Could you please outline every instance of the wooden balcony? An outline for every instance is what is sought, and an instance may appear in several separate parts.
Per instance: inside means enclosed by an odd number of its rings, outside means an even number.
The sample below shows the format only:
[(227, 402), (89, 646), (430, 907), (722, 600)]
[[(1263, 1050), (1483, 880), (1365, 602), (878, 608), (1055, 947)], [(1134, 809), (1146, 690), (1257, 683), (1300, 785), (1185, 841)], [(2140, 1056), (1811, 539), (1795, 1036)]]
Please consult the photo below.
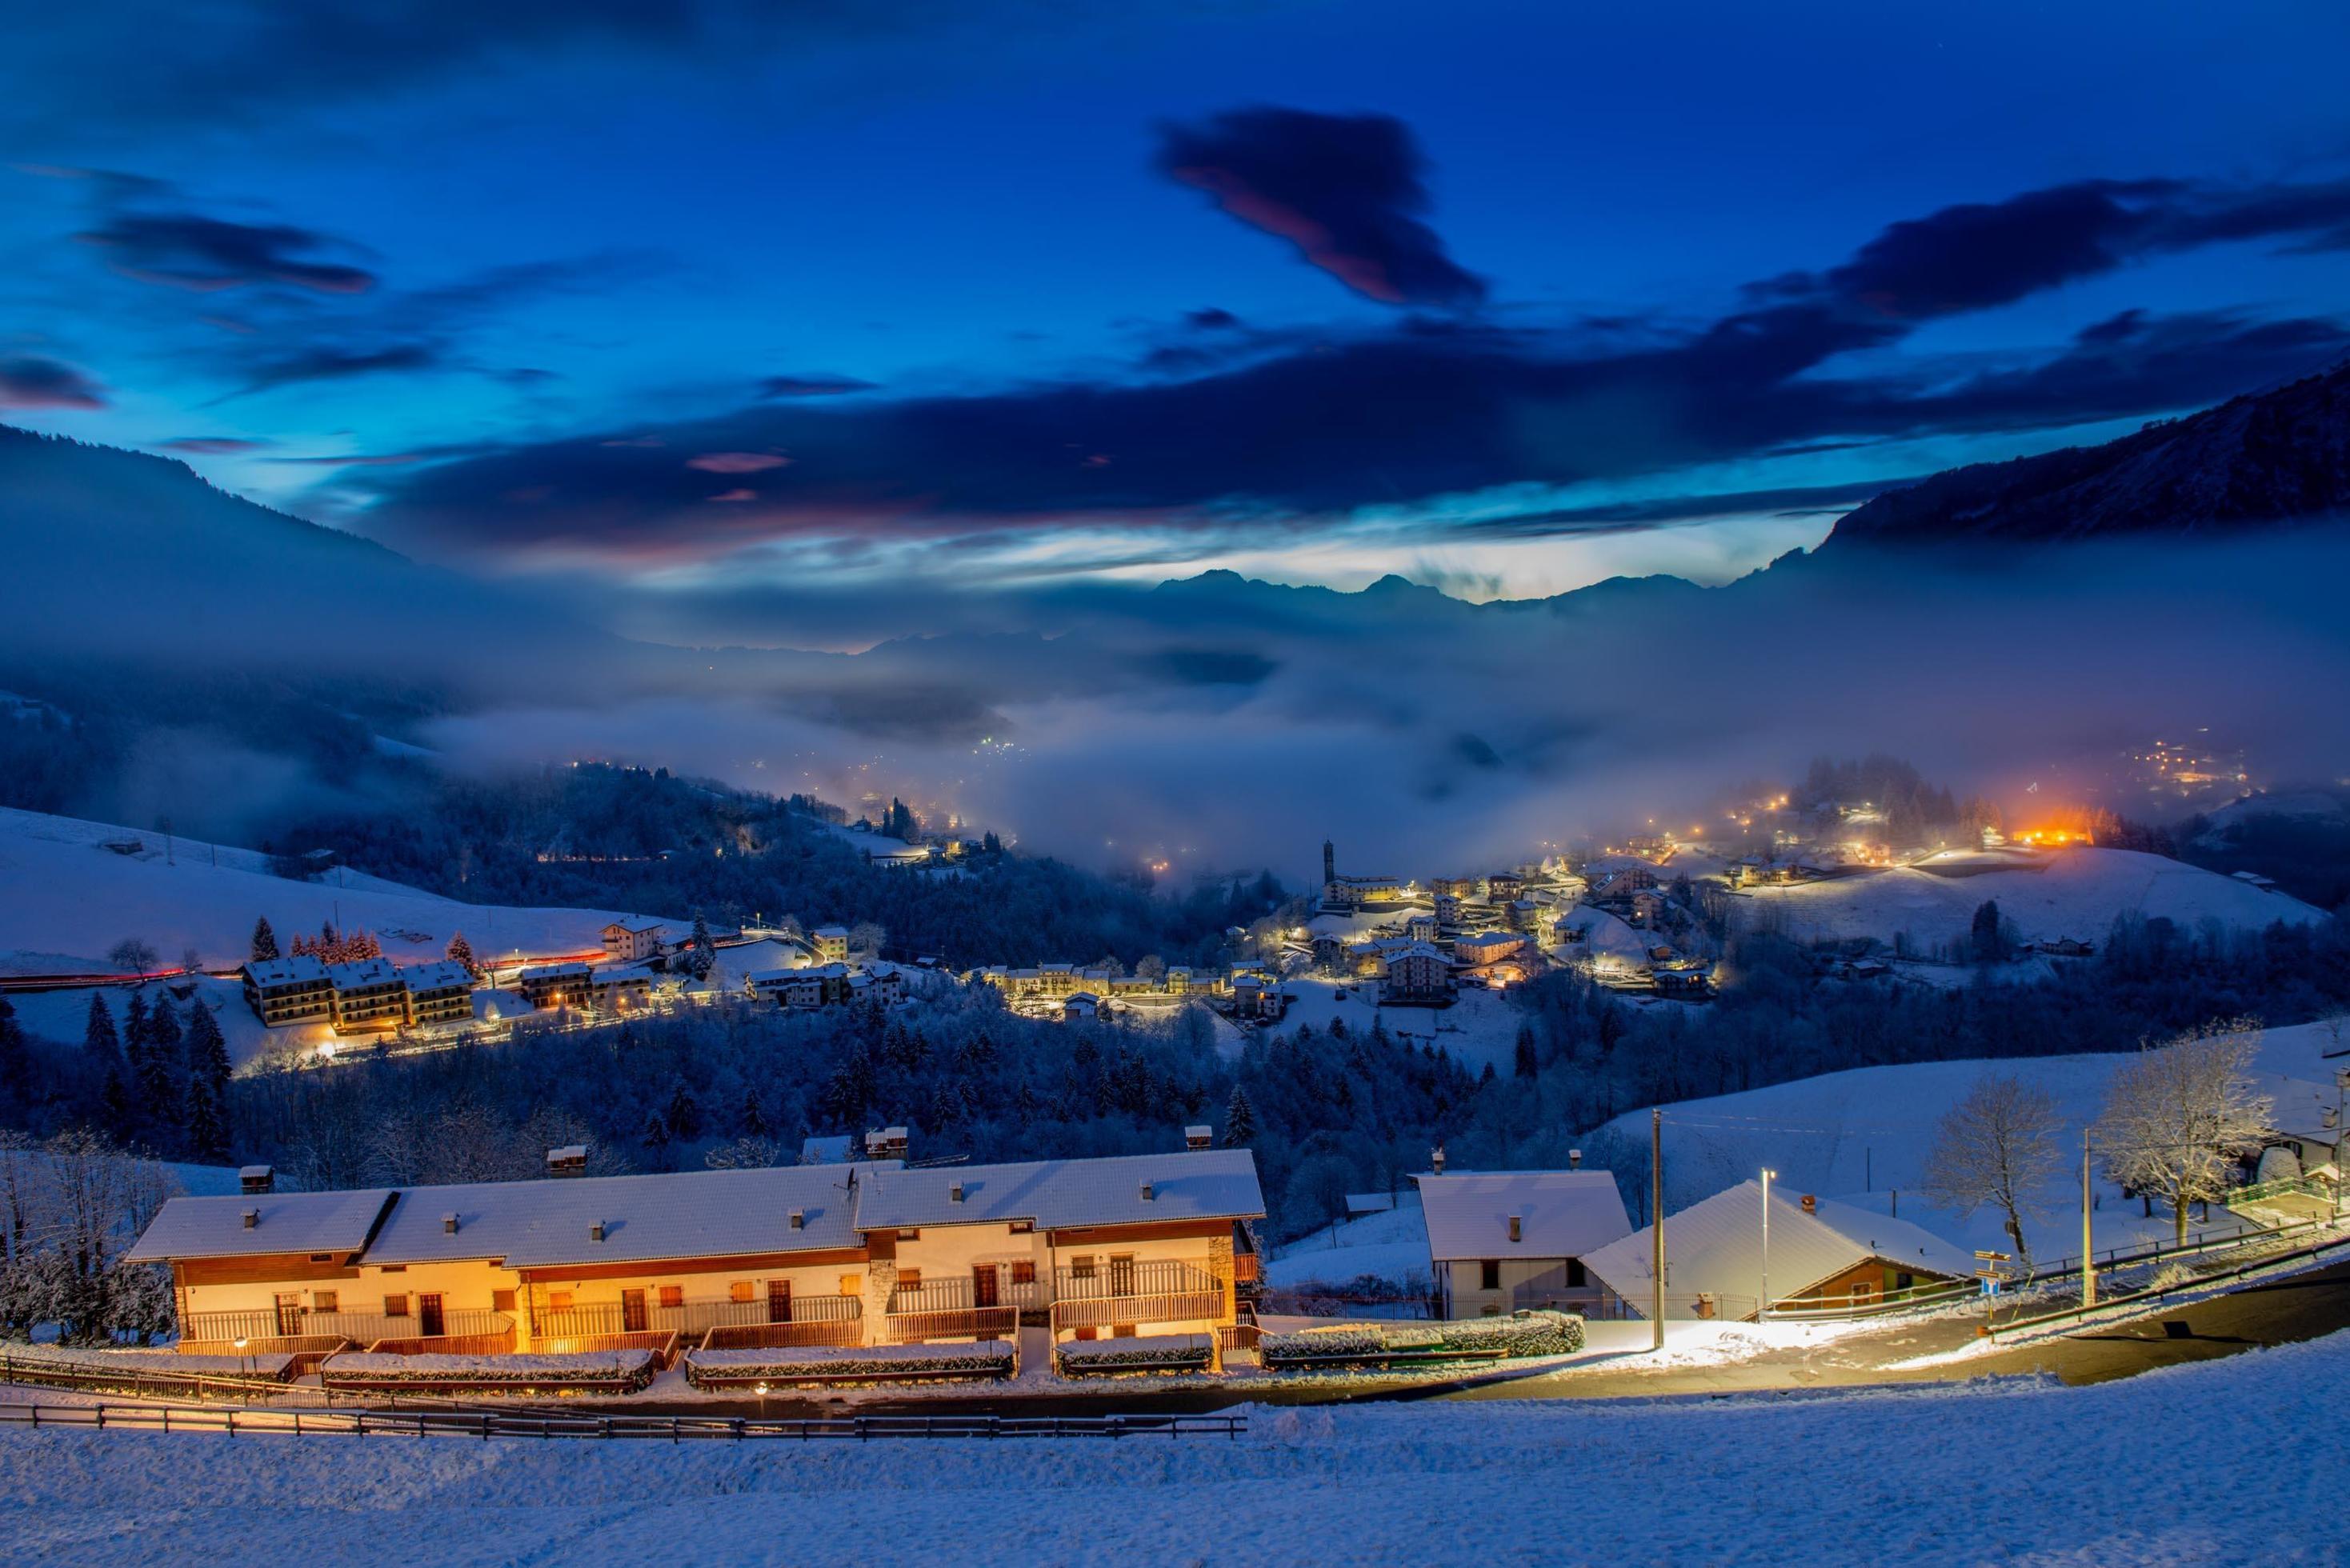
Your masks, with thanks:
[(1051, 1326), (1055, 1331), (1164, 1322), (1220, 1321), (1224, 1317), (1225, 1288), (1208, 1260), (1144, 1260), (1123, 1263), (1115, 1262), (1083, 1272), (1066, 1265), (1056, 1270)]
[[(421, 1336), (425, 1326), (417, 1312), (395, 1317), (378, 1313), (320, 1312), (306, 1309), (289, 1309), (283, 1315), (275, 1309), (251, 1311), (189, 1313), (182, 1325), (182, 1339), (233, 1342), (240, 1337), (252, 1343), (296, 1337), (337, 1336), (362, 1345), (380, 1339)], [(512, 1329), (511, 1318), (487, 1309), (443, 1310), (438, 1326), (440, 1337), (493, 1334)]]
[[(862, 1314), (862, 1298), (851, 1295), (806, 1295), (793, 1297), (782, 1304), (789, 1316), (777, 1321), (766, 1298), (747, 1302), (689, 1302), (676, 1307), (647, 1303), (640, 1323), (631, 1324), (624, 1304), (616, 1301), (560, 1309), (534, 1308), (531, 1317), (533, 1339), (639, 1333), (674, 1333), (688, 1340), (699, 1340), (713, 1330), (818, 1324), (856, 1325)], [(799, 1343), (835, 1343), (820, 1339)], [(842, 1343), (858, 1343), (854, 1337)]]

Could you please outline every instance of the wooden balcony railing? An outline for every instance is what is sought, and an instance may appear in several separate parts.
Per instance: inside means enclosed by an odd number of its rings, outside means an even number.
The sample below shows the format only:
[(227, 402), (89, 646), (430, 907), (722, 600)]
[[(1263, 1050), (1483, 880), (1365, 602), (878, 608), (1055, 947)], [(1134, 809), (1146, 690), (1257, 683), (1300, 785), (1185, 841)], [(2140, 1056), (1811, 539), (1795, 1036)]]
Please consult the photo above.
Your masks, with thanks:
[[(678, 1306), (646, 1305), (641, 1325), (631, 1327), (623, 1303), (596, 1303), (562, 1309), (535, 1308), (531, 1316), (533, 1339), (645, 1332), (675, 1333), (687, 1339), (697, 1339), (716, 1328), (744, 1328), (770, 1324), (772, 1308), (764, 1297), (750, 1302), (689, 1302)], [(790, 1298), (785, 1323), (855, 1323), (862, 1314), (862, 1299), (853, 1295), (807, 1295)]]
[(1207, 1261), (1143, 1260), (1128, 1263), (1116, 1262), (1082, 1272), (1066, 1265), (1055, 1272), (1055, 1301), (1050, 1314), (1053, 1330), (1201, 1320), (1216, 1321), (1224, 1317), (1224, 1287)]
[(963, 1311), (992, 1307), (1034, 1308), (1044, 1304), (1037, 1281), (1014, 1282), (1008, 1269), (998, 1269), (992, 1299), (983, 1299), (985, 1294), (975, 1280), (966, 1277), (936, 1280), (913, 1288), (900, 1287), (891, 1292), (887, 1310), (892, 1314)]
[[(414, 1337), (423, 1335), (425, 1325), (417, 1311), (399, 1317), (374, 1313), (289, 1310), (283, 1316), (276, 1310), (188, 1313), (181, 1329), (183, 1340), (223, 1341), (275, 1339), (294, 1336), (337, 1335), (360, 1345), (385, 1337)], [(438, 1330), (442, 1337), (494, 1334), (513, 1326), (511, 1318), (488, 1309), (453, 1309), (442, 1312)]]
[(881, 1344), (917, 1344), (935, 1340), (946, 1340), (1017, 1337), (1019, 1307), (1004, 1304), (993, 1306), (973, 1306), (888, 1314), (882, 1321)]
[[(795, 1321), (786, 1323), (714, 1326), (706, 1332), (700, 1347), (707, 1349), (776, 1349), (828, 1346), (854, 1346), (863, 1345), (863, 1324), (860, 1317), (853, 1316), (833, 1321)], [(838, 1298), (854, 1302), (857, 1298)]]

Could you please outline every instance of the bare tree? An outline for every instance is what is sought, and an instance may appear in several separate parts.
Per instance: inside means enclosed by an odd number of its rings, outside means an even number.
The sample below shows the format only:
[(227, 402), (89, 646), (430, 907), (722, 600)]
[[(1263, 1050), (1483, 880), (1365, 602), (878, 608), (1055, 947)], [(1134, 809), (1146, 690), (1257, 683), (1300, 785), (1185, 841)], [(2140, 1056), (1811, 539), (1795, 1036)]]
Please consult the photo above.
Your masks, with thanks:
[(2270, 1127), (2272, 1102), (2255, 1092), (2251, 1074), (2262, 1033), (2258, 1021), (2244, 1018), (2216, 1021), (2144, 1049), (2115, 1073), (2095, 1135), (2107, 1175), (2151, 1199), (2165, 1199), (2173, 1209), (2176, 1240), (2184, 1244), (2189, 1205), (2223, 1198), (2234, 1183), (2239, 1160), (2260, 1148)]
[(138, 938), (127, 938), (114, 945), (109, 951), (108, 961), (118, 970), (133, 972), (142, 980), (158, 966), (159, 959), (156, 950), (149, 943)]
[(2061, 1169), (2063, 1158), (2057, 1141), (2064, 1121), (2054, 1100), (2046, 1092), (2018, 1078), (1987, 1074), (1942, 1117), (1926, 1163), (1923, 1184), (1932, 1203), (1966, 1215), (1987, 1204), (1998, 1209), (2017, 1256), (2029, 1269), (2030, 1254), (2022, 1226), (2023, 1216), (2033, 1210), (2036, 1190)]
[(852, 953), (861, 958), (870, 959), (877, 957), (888, 940), (886, 929), (881, 924), (868, 920), (857, 922), (849, 929), (848, 945)]

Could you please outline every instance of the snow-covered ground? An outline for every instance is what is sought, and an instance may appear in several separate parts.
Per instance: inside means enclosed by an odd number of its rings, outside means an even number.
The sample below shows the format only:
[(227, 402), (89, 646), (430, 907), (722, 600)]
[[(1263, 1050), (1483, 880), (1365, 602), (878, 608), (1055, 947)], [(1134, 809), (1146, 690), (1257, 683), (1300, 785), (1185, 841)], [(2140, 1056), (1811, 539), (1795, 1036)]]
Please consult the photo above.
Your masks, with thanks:
[(2209, 919), (2229, 927), (2260, 929), (2280, 919), (2297, 925), (2326, 919), (2314, 906), (2185, 863), (2139, 852), (2100, 848), (2069, 848), (1990, 856), (1937, 857), (1949, 875), (1916, 867), (1888, 867), (1813, 883), (1749, 888), (1737, 905), (1740, 920), (1750, 925), (1767, 917), (1781, 920), (1787, 934), (1802, 940), (1871, 938), (1887, 942), (1905, 932), (1923, 950), (1962, 940), (1978, 906), (1991, 899), (2027, 941), (2070, 938), (2102, 945), (2113, 919), (2124, 911), (2168, 918), (2190, 932)]
[[(634, 914), (601, 909), (530, 909), (465, 904), (342, 867), (313, 883), (272, 876), (267, 857), (255, 851), (182, 839), (167, 844), (159, 833), (0, 808), (0, 973), (93, 973), (111, 971), (104, 954), (125, 937), (150, 942), (165, 964), (176, 966), (190, 947), (206, 966), (225, 967), (244, 961), (255, 919), (266, 916), (283, 943), (328, 923), (373, 931), (395, 963), (439, 959), (451, 935), (462, 929), (482, 959), (590, 951), (599, 948), (601, 926)], [(135, 840), (138, 852), (120, 855), (105, 844)]]
[(1415, 1192), (1406, 1195), (1399, 1209), (1367, 1215), (1324, 1228), (1285, 1245), (1265, 1263), (1265, 1280), (1272, 1285), (1286, 1287), (1312, 1282), (1338, 1284), (1367, 1274), (1399, 1282), (1414, 1273), (1425, 1279), (1431, 1269), (1424, 1216)]
[(1071, 1439), (738, 1444), (435, 1439), (389, 1441), (94, 1431), (0, 1429), (0, 1549), (15, 1561), (128, 1564), (166, 1560), (397, 1563), (850, 1561), (870, 1555), (878, 1531), (893, 1553), (1057, 1563), (1814, 1563), (1853, 1551), (1918, 1563), (2211, 1563), (2339, 1562), (2334, 1518), (2350, 1462), (2325, 1439), (2350, 1364), (2350, 1334), (2081, 1388), (2017, 1382), (1774, 1399), (1650, 1404), (1488, 1402), (1254, 1407), (1244, 1438), (1147, 1442)]
[(1442, 1048), (1474, 1073), (1491, 1062), (1498, 1071), (1508, 1072), (1522, 1013), (1502, 995), (1478, 988), (1463, 988), (1455, 1004), (1447, 1008), (1378, 1005), (1378, 982), (1336, 981), (1302, 973), (1282, 982), (1293, 1000), (1277, 1031), (1293, 1033), (1306, 1023), (1326, 1034), (1333, 1022), (1343, 1018), (1349, 1032), (1368, 1033), (1376, 1019), (1391, 1034)]
[[(2078, 1151), (2081, 1129), (2095, 1119), (2121, 1054), (2084, 1054), (2043, 1058), (1916, 1064), (1856, 1069), (1664, 1107), (1668, 1213), (1772, 1168), (1783, 1191), (1812, 1193), (1886, 1212), (1898, 1203), (1898, 1216), (1971, 1249), (2007, 1250), (1998, 1214), (1986, 1209), (1967, 1219), (1929, 1207), (1918, 1187), (1939, 1118), (1984, 1074), (2015, 1076), (2040, 1086), (2055, 1099), (2064, 1119), (2064, 1147)], [(2314, 1128), (2336, 1102), (2333, 1063), (2323, 1054), (2339, 1048), (2329, 1025), (2309, 1024), (2267, 1032), (2261, 1048), (2262, 1091), (2274, 1096), (2279, 1125)], [(2043, 1186), (2024, 1230), (2036, 1255), (2047, 1257), (2078, 1253), (2078, 1180), (2070, 1166)], [(2093, 1230), (2098, 1249), (2170, 1238), (2172, 1222), (2159, 1211), (2150, 1219), (2100, 1176)], [(1649, 1115), (1642, 1108), (1608, 1124), (1613, 1133), (1635, 1145), (1646, 1145)], [(2213, 1225), (2225, 1232), (2239, 1223), (2223, 1210), (2213, 1210)]]

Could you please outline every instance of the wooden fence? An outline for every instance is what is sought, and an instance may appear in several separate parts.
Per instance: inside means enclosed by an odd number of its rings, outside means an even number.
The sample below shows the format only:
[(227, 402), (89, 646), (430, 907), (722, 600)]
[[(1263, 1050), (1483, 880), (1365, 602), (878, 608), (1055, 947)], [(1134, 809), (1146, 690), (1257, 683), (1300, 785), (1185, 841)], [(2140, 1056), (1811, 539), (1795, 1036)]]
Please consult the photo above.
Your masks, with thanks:
[(35, 1428), (132, 1429), (242, 1435), (443, 1437), (569, 1439), (868, 1440), (943, 1438), (992, 1440), (1029, 1438), (1239, 1438), (1248, 1430), (1245, 1413), (1005, 1417), (983, 1414), (879, 1415), (803, 1418), (555, 1413), (468, 1409), (401, 1411), (238, 1409), (233, 1407), (0, 1405), (0, 1423)]

